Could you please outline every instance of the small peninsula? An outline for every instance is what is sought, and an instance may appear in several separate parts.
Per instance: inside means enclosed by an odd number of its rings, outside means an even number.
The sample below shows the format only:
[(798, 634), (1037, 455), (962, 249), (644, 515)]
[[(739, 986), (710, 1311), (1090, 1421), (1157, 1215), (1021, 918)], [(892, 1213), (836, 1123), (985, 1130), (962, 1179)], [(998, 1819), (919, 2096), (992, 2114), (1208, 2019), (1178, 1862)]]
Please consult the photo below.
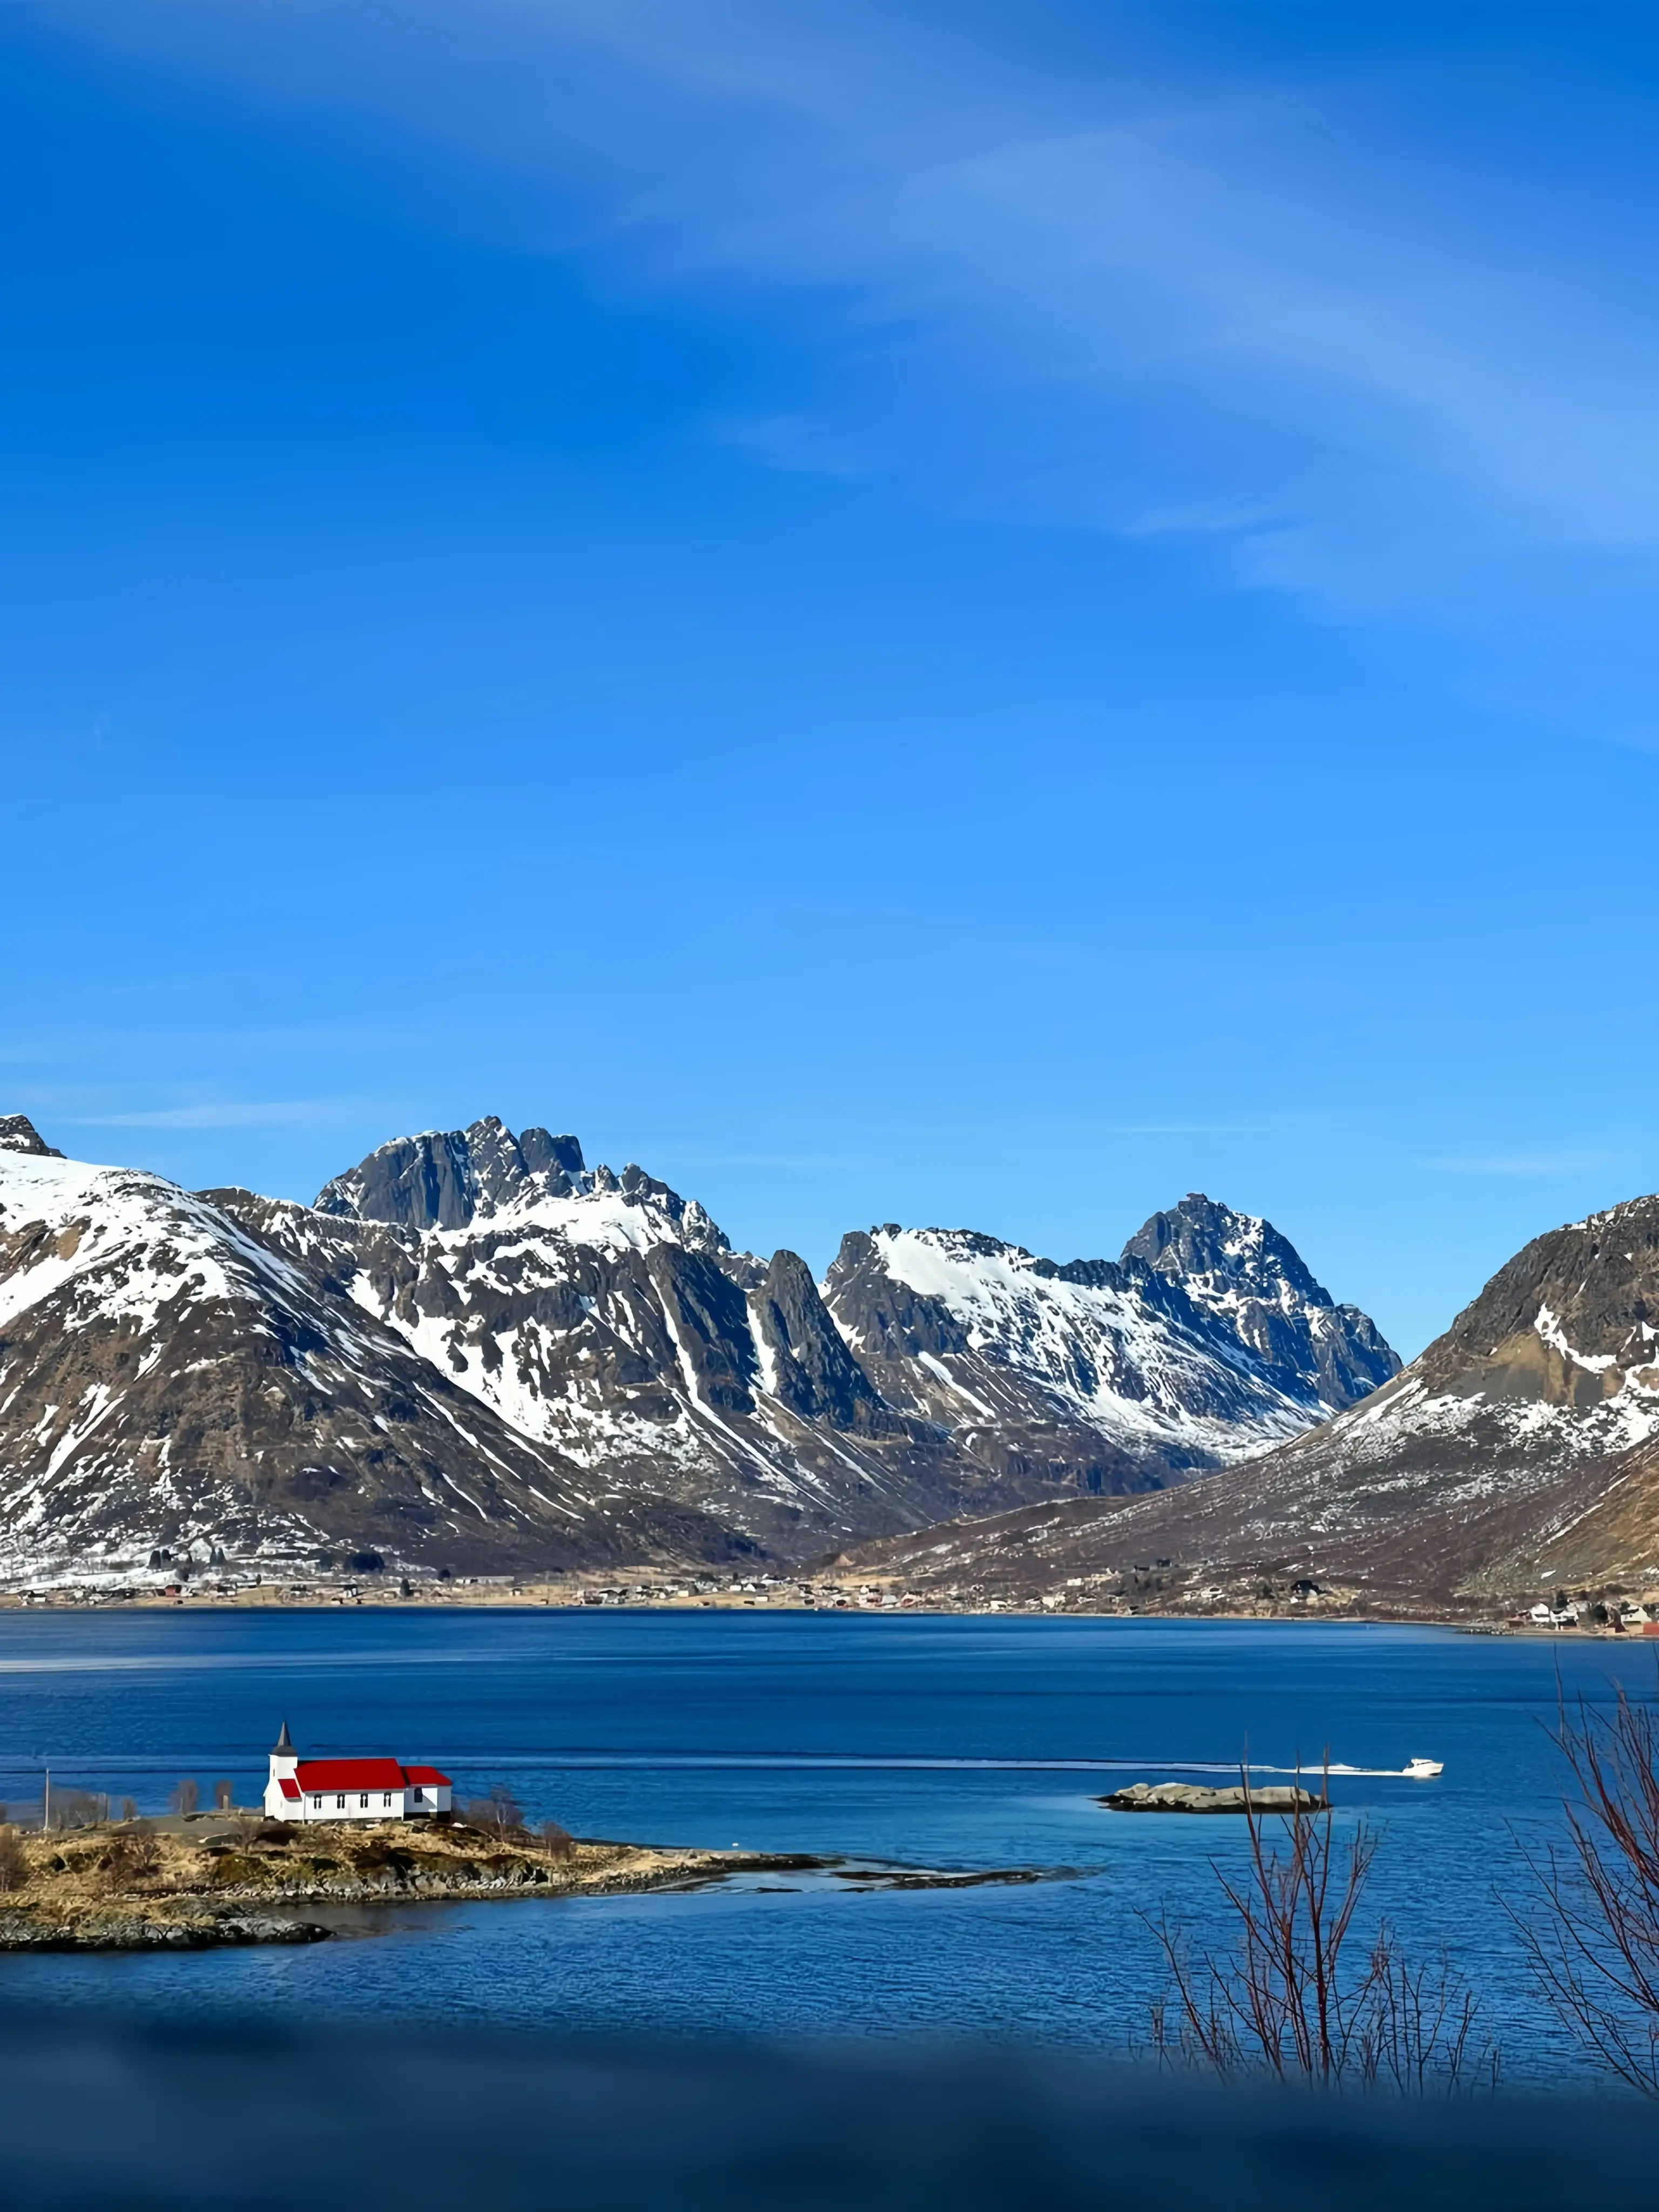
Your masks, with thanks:
[(0, 1950), (144, 1950), (326, 1941), (334, 1930), (307, 1915), (307, 1908), (535, 1897), (587, 1897), (697, 1887), (741, 1874), (817, 1875), (861, 1888), (944, 1887), (1037, 1879), (1027, 1869), (956, 1872), (884, 1866), (831, 1856), (744, 1852), (495, 1833), (457, 1817), (403, 1821), (294, 1824), (237, 1811), (97, 1824), (42, 1834), (0, 1830)]

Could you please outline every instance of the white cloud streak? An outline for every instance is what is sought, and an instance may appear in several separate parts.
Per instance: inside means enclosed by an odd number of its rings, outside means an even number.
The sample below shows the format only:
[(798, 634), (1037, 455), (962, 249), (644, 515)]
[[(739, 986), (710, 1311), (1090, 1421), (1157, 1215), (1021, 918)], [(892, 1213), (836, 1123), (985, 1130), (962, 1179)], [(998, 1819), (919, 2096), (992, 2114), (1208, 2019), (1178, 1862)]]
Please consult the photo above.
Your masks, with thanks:
[(1623, 1156), (1609, 1152), (1586, 1151), (1485, 1155), (1426, 1158), (1413, 1164), (1421, 1169), (1456, 1175), (1532, 1177), (1568, 1176), (1603, 1170), (1620, 1164)]
[[(143, 11), (70, 0), (63, 9), (110, 40), (148, 44), (234, 70), (267, 95), (365, 106), (521, 181), (556, 188), (564, 229), (659, 287), (759, 289), (810, 301), (835, 367), (818, 420), (798, 410), (714, 428), (764, 466), (832, 469), (884, 460), (928, 496), (1014, 516), (1218, 543), (1249, 580), (1355, 603), (1466, 591), (1480, 546), (1644, 555), (1659, 546), (1659, 309), (1645, 277), (1651, 243), (1638, 212), (1617, 217), (1558, 160), (1495, 165), (1475, 148), (1455, 100), (1435, 105), (1411, 77), (1286, 84), (1243, 72), (1043, 55), (1020, 23), (848, 0), (738, 9), (720, 0), (155, 1)], [(1636, 148), (1650, 121), (1606, 87), (1610, 131)]]
[(53, 1119), (67, 1126), (94, 1128), (114, 1127), (196, 1130), (314, 1124), (343, 1119), (362, 1111), (362, 1102), (343, 1098), (277, 1102), (205, 1102), (154, 1109), (58, 1115)]

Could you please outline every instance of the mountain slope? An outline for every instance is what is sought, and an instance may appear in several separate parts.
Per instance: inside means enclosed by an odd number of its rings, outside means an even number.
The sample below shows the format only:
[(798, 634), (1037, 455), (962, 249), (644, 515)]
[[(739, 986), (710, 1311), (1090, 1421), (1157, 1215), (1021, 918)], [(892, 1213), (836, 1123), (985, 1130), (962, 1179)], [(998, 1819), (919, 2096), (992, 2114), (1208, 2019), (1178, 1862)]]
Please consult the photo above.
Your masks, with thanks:
[[(1176, 1279), (1137, 1260), (1062, 1267), (968, 1232), (880, 1231), (847, 1237), (822, 1295), (798, 1255), (737, 1255), (705, 1212), (637, 1169), (588, 1168), (576, 1139), (532, 1128), (517, 1136), (489, 1116), (465, 1129), (397, 1139), (325, 1188), (313, 1210), (219, 1193), (222, 1203), (384, 1321), (520, 1428), (620, 1486), (696, 1504), (787, 1557), (814, 1557), (842, 1540), (1084, 1486), (1110, 1492), (1164, 1483), (1302, 1431), (1322, 1411), (1316, 1384), (1289, 1365), (1271, 1374), (1231, 1315), (1194, 1306)], [(1266, 1231), (1327, 1312), (1335, 1310), (1285, 1243)], [(1243, 1241), (1265, 1226), (1212, 1209)]]
[(15, 1116), (0, 1142), (0, 1571), (37, 1575), (69, 1565), (113, 1574), (146, 1565), (151, 1552), (295, 1565), (361, 1551), (456, 1570), (591, 1564), (639, 1555), (732, 1557), (731, 1534), (694, 1513), (604, 1498), (590, 1477), (513, 1430), (386, 1328), (211, 1203), (149, 1174), (66, 1162)]
[(1401, 1364), (1368, 1316), (1351, 1304), (1336, 1305), (1287, 1240), (1266, 1220), (1237, 1213), (1200, 1194), (1189, 1194), (1175, 1210), (1154, 1214), (1124, 1247), (1122, 1261), (1140, 1260), (1180, 1284), (1193, 1302), (1222, 1320), (1262, 1366), (1297, 1403), (1316, 1402), (1330, 1413), (1340, 1412), (1398, 1374)]
[(628, 1494), (673, 1499), (716, 1516), (781, 1557), (814, 1555), (851, 1533), (902, 1528), (988, 1498), (984, 1476), (927, 1424), (906, 1420), (884, 1404), (834, 1327), (804, 1261), (781, 1250), (769, 1262), (736, 1253), (702, 1207), (635, 1168), (586, 1167), (576, 1139), (530, 1129), (515, 1137), (492, 1116), (466, 1129), (398, 1139), (325, 1188), (313, 1210), (231, 1191), (213, 1194), (240, 1219), (385, 1324), (514, 1426)]
[(484, 1119), (466, 1129), (398, 1138), (325, 1186), (313, 1207), (230, 1189), (189, 1195), (159, 1177), (63, 1161), (19, 1118), (0, 1126), (0, 1567), (87, 1558), (110, 1569), (182, 1546), (272, 1561), (364, 1549), (412, 1564), (523, 1568), (756, 1554), (800, 1561), (862, 1539), (1078, 1492), (1139, 1491), (1182, 1479), (1309, 1427), (1331, 1392), (1360, 1386), (1364, 1358), (1392, 1359), (1362, 1317), (1334, 1307), (1273, 1231), (1207, 1202), (1206, 1261), (1186, 1285), (1180, 1237), (1164, 1237), (1156, 1257), (1056, 1264), (972, 1233), (888, 1229), (848, 1237), (822, 1291), (799, 1255), (736, 1253), (703, 1209), (635, 1168), (588, 1167), (576, 1139)]
[(1153, 1216), (1118, 1261), (1079, 1261), (1062, 1266), (975, 1232), (885, 1228), (846, 1237), (824, 1286), (829, 1309), (886, 1400), (948, 1427), (961, 1446), (1005, 1467), (1047, 1465), (1090, 1492), (1110, 1494), (1152, 1487), (1255, 1454), (1309, 1428), (1334, 1404), (1346, 1405), (1399, 1370), (1399, 1362), (1368, 1320), (1352, 1308), (1336, 1308), (1272, 1225), (1193, 1197), (1173, 1214)]
[(988, 1520), (887, 1550), (883, 1563), (899, 1572), (913, 1559), (927, 1576), (1040, 1589), (1079, 1577), (1168, 1569), (1169, 1592), (1304, 1576), (1351, 1586), (1377, 1603), (1495, 1603), (1560, 1582), (1659, 1579), (1659, 1198), (1645, 1197), (1536, 1238), (1504, 1266), (1440, 1340), (1375, 1395), (1304, 1437), (1202, 1485), (1106, 1513), (1083, 1504)]

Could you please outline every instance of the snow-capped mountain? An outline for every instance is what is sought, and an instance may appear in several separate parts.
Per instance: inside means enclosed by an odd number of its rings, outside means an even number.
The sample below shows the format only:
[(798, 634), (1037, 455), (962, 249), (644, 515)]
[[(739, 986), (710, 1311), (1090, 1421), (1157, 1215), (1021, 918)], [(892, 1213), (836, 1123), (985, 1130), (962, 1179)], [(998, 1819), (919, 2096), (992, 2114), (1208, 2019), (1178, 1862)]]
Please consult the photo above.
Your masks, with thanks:
[(1334, 1304), (1271, 1224), (1190, 1197), (1174, 1213), (1156, 1215), (1128, 1244), (1121, 1261), (1079, 1261), (1063, 1266), (972, 1231), (885, 1228), (846, 1237), (825, 1285), (828, 1307), (886, 1400), (945, 1425), (963, 1448), (1000, 1462), (1048, 1462), (1093, 1493), (1147, 1488), (1259, 1453), (1312, 1426), (1332, 1404), (1346, 1405), (1399, 1370), (1399, 1362), (1364, 1315)]
[(1358, 1370), (1321, 1355), (1310, 1332), (1335, 1316), (1374, 1364), (1392, 1359), (1367, 1322), (1331, 1303), (1266, 1224), (1212, 1210), (1254, 1271), (1194, 1298), (1170, 1257), (1055, 1264), (969, 1232), (881, 1231), (848, 1237), (823, 1291), (799, 1255), (736, 1253), (704, 1210), (635, 1167), (588, 1166), (577, 1139), (484, 1119), (465, 1129), (398, 1139), (326, 1185), (312, 1207), (230, 1189), (190, 1195), (155, 1176), (62, 1162), (20, 1122), (0, 1163), (0, 1513), (16, 1559), (88, 1552), (112, 1559), (188, 1543), (252, 1555), (338, 1547), (461, 1568), (651, 1557), (813, 1559), (854, 1540), (1085, 1488), (1111, 1492), (1164, 1485), (1300, 1432)]
[(0, 1127), (0, 1574), (78, 1571), (118, 1577), (148, 1565), (151, 1555), (306, 1565), (364, 1552), (462, 1571), (527, 1559), (578, 1566), (641, 1555), (732, 1557), (731, 1534), (694, 1513), (604, 1498), (602, 1485), (507, 1424), (408, 1343), (212, 1203), (149, 1173), (68, 1162), (15, 1115)]
[[(925, 1571), (948, 1580), (983, 1579), (1031, 1590), (1161, 1561), (1174, 1567), (1167, 1594), (1177, 1599), (1194, 1582), (1225, 1589), (1309, 1577), (1389, 1605), (1458, 1600), (1486, 1606), (1558, 1586), (1625, 1580), (1638, 1588), (1659, 1580), (1659, 1197), (1646, 1196), (1536, 1238), (1502, 1268), (1442, 1338), (1375, 1394), (1299, 1438), (1203, 1483), (1108, 1511), (1083, 1501), (969, 1523), (934, 1544)], [(886, 1553), (887, 1565), (902, 1565), (902, 1543)]]
[(981, 1510), (1026, 1490), (957, 1447), (937, 1424), (886, 1405), (830, 1318), (805, 1260), (785, 1249), (768, 1261), (733, 1249), (706, 1212), (639, 1168), (587, 1167), (577, 1139), (531, 1128), (515, 1135), (490, 1115), (465, 1130), (434, 1130), (389, 1144), (327, 1185), (313, 1208), (226, 1189), (211, 1197), (406, 1341), (519, 1429), (623, 1493), (684, 1502), (785, 1559), (815, 1558), (859, 1532), (910, 1528), (958, 1510)]
[(496, 1116), (486, 1116), (465, 1131), (429, 1132), (391, 1141), (323, 1188), (313, 1210), (331, 1216), (422, 1230), (465, 1231), (481, 1222), (520, 1222), (556, 1231), (572, 1242), (616, 1250), (672, 1241), (690, 1249), (726, 1254), (729, 1243), (696, 1201), (687, 1201), (631, 1164), (618, 1176), (605, 1166), (586, 1169), (578, 1139), (532, 1127), (515, 1137)]
[[(620, 1486), (698, 1505), (777, 1552), (798, 1558), (832, 1548), (853, 1532), (909, 1528), (951, 1513), (1053, 1494), (1056, 1485), (1116, 1491), (1164, 1483), (1299, 1433), (1322, 1413), (1316, 1382), (1266, 1363), (1231, 1317), (1193, 1304), (1176, 1279), (1139, 1261), (1055, 1265), (966, 1232), (882, 1231), (848, 1237), (821, 1295), (799, 1256), (736, 1254), (704, 1211), (635, 1168), (588, 1167), (577, 1139), (532, 1128), (516, 1136), (489, 1116), (467, 1129), (397, 1139), (326, 1187), (312, 1210), (221, 1193), (219, 1200), (392, 1328), (520, 1429)], [(1267, 1231), (1315, 1304), (1334, 1312), (1286, 1244)], [(1226, 1215), (1243, 1240), (1262, 1225)]]
[(1298, 1403), (1316, 1402), (1330, 1413), (1339, 1412), (1374, 1391), (1400, 1371), (1401, 1363), (1367, 1316), (1351, 1304), (1335, 1304), (1286, 1238), (1261, 1218), (1240, 1214), (1199, 1194), (1188, 1194), (1174, 1210), (1154, 1214), (1124, 1247), (1122, 1261), (1140, 1260), (1179, 1283), (1194, 1304), (1217, 1316)]
[(623, 1494), (677, 1500), (713, 1515), (775, 1554), (797, 1559), (829, 1550), (852, 1532), (896, 1529), (997, 1500), (993, 1474), (957, 1453), (938, 1429), (885, 1406), (831, 1321), (805, 1261), (786, 1250), (767, 1261), (737, 1253), (702, 1209), (637, 1168), (587, 1167), (577, 1140), (532, 1128), (515, 1136), (493, 1116), (465, 1129), (396, 1140), (325, 1187), (313, 1209), (227, 1191), (212, 1194), (248, 1226), (381, 1322), (514, 1426)]

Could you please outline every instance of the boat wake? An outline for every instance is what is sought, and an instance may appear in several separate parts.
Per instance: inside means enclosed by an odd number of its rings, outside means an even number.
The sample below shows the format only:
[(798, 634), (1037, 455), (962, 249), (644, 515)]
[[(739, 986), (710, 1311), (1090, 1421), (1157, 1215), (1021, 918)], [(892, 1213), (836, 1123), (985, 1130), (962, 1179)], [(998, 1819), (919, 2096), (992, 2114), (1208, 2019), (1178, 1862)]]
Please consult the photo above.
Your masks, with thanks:
[[(841, 1770), (915, 1771), (1117, 1772), (1218, 1775), (1236, 1781), (1241, 1771), (1238, 1760), (1191, 1761), (1151, 1758), (1051, 1759), (836, 1753), (759, 1754), (589, 1751), (567, 1754), (550, 1753), (537, 1757), (503, 1758), (489, 1753), (472, 1759), (464, 1751), (449, 1754), (453, 1765), (488, 1766), (490, 1771), (539, 1772), (630, 1769), (825, 1771)], [(1251, 1776), (1337, 1776), (1372, 1778), (1410, 1778), (1412, 1768), (1376, 1768), (1343, 1763), (1310, 1761), (1285, 1765), (1252, 1760), (1247, 1769)]]

